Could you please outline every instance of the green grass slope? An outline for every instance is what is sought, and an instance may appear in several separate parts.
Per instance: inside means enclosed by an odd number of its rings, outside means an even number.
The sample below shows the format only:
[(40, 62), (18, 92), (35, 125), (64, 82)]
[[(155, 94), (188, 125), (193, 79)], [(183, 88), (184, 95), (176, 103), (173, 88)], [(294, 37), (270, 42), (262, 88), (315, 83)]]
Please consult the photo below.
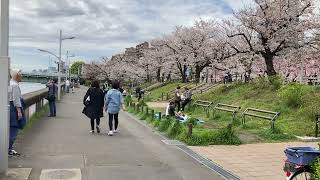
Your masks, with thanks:
[[(308, 136), (313, 136), (315, 133), (315, 114), (320, 113), (320, 88), (315, 86), (311, 86), (295, 84), (282, 85), (279, 80), (273, 81), (271, 82), (262, 78), (248, 84), (238, 83), (230, 85), (221, 85), (209, 92), (196, 97), (196, 99), (211, 101), (215, 104), (222, 103), (241, 106), (241, 113), (237, 115), (237, 119), (234, 123), (238, 135), (245, 141), (250, 142), (259, 141), (268, 142), (289, 140), (293, 138), (293, 135)], [(230, 113), (222, 112), (212, 112), (208, 115), (200, 108), (190, 108), (188, 113), (195, 117), (203, 119), (207, 121), (203, 128), (209, 129), (213, 129), (225, 127), (231, 122), (232, 117)], [(273, 134), (270, 129), (270, 121), (254, 118), (248, 118), (246, 126), (241, 125), (241, 118), (240, 114), (248, 107), (279, 112), (281, 113), (280, 117), (276, 120), (276, 130)]]

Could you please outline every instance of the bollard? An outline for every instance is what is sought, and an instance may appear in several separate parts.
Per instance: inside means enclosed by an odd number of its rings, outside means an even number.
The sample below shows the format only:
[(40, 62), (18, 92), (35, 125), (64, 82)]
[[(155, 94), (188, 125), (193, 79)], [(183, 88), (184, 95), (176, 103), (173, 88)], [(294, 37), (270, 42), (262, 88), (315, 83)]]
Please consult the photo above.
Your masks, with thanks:
[(153, 109), (151, 111), (151, 119), (154, 120), (154, 113), (155, 113)]
[(318, 137), (319, 127), (320, 115), (316, 115), (316, 120), (315, 133), (315, 137)]
[(161, 122), (161, 112), (159, 112), (159, 119)]
[(193, 127), (192, 123), (189, 123), (188, 126), (188, 131), (187, 136), (190, 137), (192, 136), (193, 128)]

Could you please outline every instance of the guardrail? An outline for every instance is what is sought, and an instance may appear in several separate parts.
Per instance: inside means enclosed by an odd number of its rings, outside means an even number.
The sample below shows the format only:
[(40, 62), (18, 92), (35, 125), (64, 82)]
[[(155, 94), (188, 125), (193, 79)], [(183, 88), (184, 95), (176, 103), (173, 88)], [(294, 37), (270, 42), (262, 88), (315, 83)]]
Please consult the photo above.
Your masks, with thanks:
[[(29, 120), (31, 115), (30, 108), (31, 106), (35, 105), (35, 112), (38, 112), (45, 104), (45, 99), (48, 95), (48, 89), (46, 88), (33, 92), (29, 93), (23, 95), (23, 98), (25, 102), (26, 106), (25, 113), (27, 120)], [(65, 83), (62, 83), (61, 86), (61, 91), (64, 92), (65, 88)]]
[(214, 108), (216, 110), (224, 111), (227, 112), (231, 112), (233, 117), (233, 121), (234, 119), (235, 121), (236, 115), (241, 108), (240, 106), (236, 106), (227, 104), (218, 103)]
[(320, 114), (318, 114), (316, 115), (315, 128), (315, 137), (318, 137), (319, 129), (320, 118)]
[[(271, 121), (271, 129), (274, 130), (275, 126), (274, 126), (276, 118), (279, 117), (280, 113), (281, 112), (275, 112), (263, 110), (251, 108), (246, 109), (243, 113), (243, 119), (242, 123), (245, 124), (246, 122), (245, 116), (246, 118), (246, 116), (250, 116), (259, 118), (269, 120)], [(261, 113), (259, 114), (253, 114), (255, 113)], [(264, 114), (265, 115), (260, 115), (260, 114)]]

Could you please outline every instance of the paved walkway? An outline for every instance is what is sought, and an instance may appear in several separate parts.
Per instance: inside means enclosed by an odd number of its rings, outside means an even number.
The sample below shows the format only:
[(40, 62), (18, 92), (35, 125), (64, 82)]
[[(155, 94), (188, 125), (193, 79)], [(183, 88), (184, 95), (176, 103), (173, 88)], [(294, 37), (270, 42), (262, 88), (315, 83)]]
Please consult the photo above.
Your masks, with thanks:
[(284, 151), (286, 147), (293, 146), (309, 146), (318, 147), (316, 143), (290, 142), (286, 143), (262, 144), (252, 144), (236, 146), (221, 146), (199, 147), (190, 147), (195, 151), (205, 156), (221, 166), (226, 169), (246, 180), (281, 180), (285, 179), (285, 175), (282, 169), (284, 164), (285, 156)]
[[(81, 113), (83, 106), (81, 100), (85, 93), (85, 89), (77, 89), (76, 94), (67, 94), (57, 106), (58, 116), (55, 118), (44, 118), (38, 122), (30, 129), (20, 136), (16, 144), (16, 149), (24, 155), (19, 158), (12, 158), (9, 163), (11, 168), (33, 168), (28, 180), (46, 180), (54, 177), (57, 179), (77, 179), (90, 180), (140, 180), (144, 179), (153, 180), (193, 180), (197, 179), (206, 180), (219, 180), (223, 178), (202, 166), (184, 153), (175, 146), (169, 146), (164, 144), (159, 136), (133, 119), (125, 113), (121, 113), (120, 118), (120, 133), (115, 136), (111, 137), (106, 136), (107, 128), (106, 118), (103, 118), (101, 122), (103, 133), (99, 135), (89, 135), (89, 120)], [(50, 172), (55, 169), (61, 169), (60, 171)], [(22, 169), (25, 173), (29, 169)], [(49, 174), (47, 177), (45, 173)]]

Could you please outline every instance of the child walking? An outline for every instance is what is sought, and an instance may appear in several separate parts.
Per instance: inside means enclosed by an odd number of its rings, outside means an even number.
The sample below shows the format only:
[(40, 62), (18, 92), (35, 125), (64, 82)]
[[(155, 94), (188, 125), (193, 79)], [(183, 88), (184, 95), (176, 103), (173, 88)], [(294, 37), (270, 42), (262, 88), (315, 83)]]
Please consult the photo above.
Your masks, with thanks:
[[(105, 106), (106, 108), (106, 112), (108, 112), (109, 116), (109, 128), (110, 130), (108, 134), (109, 136), (113, 136), (113, 134), (118, 132), (118, 126), (119, 122), (118, 117), (119, 117), (119, 113), (121, 106), (125, 111), (125, 107), (123, 105), (123, 100), (122, 93), (119, 91), (120, 85), (119, 81), (113, 81), (112, 84), (112, 89), (108, 91), (105, 97), (105, 102), (106, 102)], [(113, 127), (113, 123), (114, 121), (114, 125)]]

